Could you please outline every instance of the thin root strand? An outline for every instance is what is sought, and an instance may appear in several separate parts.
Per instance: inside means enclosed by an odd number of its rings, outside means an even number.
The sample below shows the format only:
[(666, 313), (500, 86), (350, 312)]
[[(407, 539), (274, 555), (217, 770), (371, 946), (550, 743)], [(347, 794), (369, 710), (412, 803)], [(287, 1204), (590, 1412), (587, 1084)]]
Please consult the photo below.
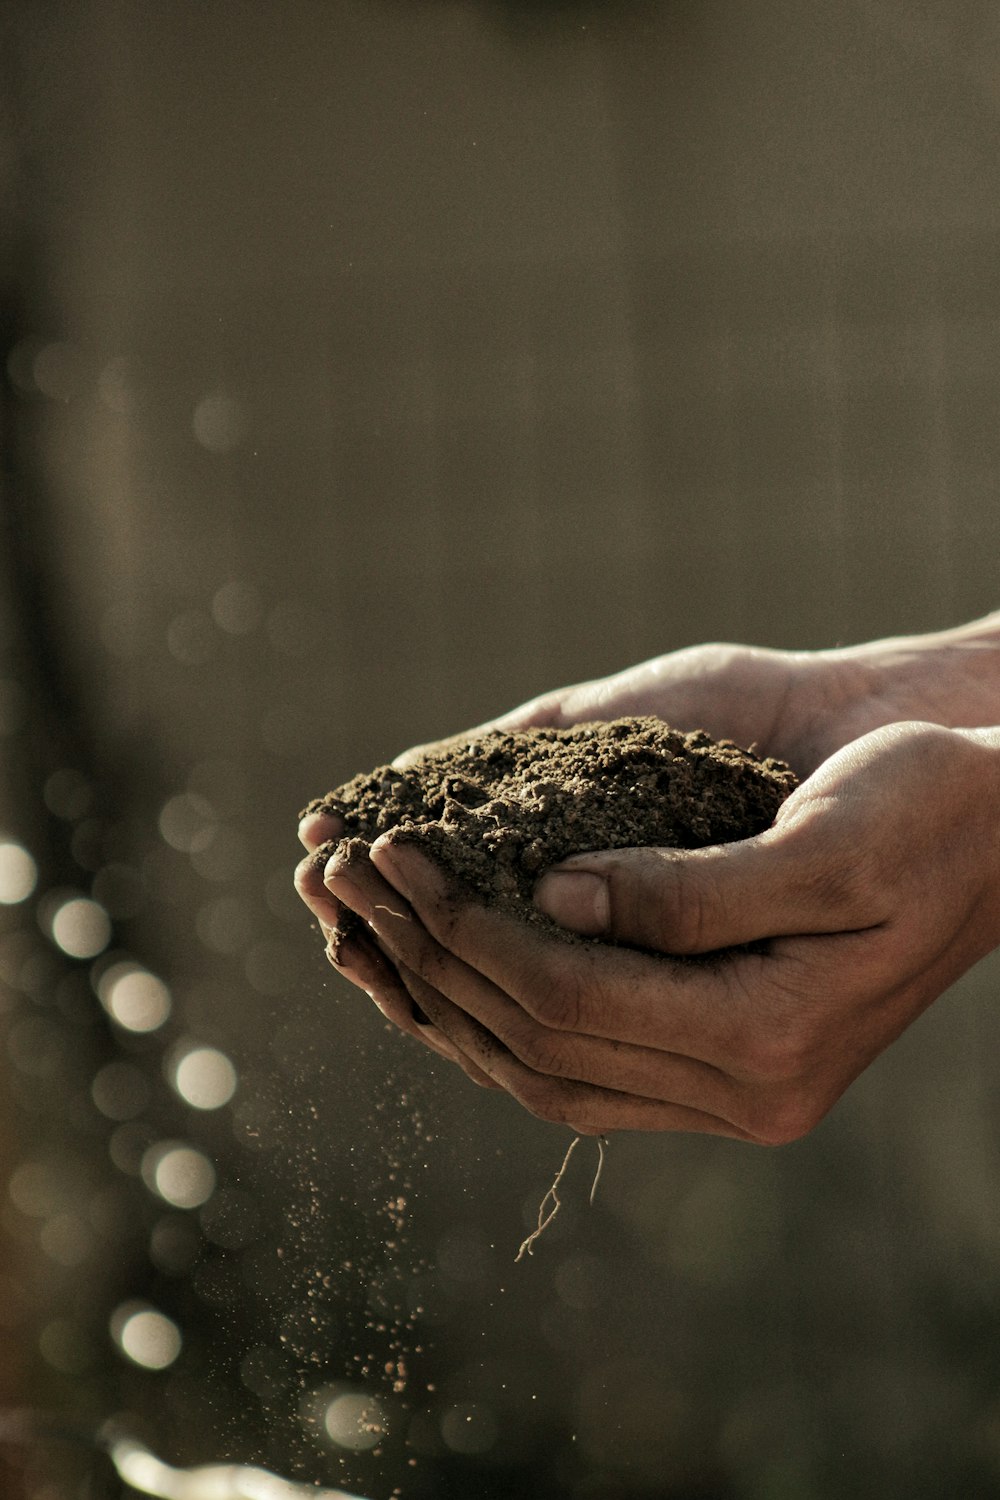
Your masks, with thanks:
[[(551, 1186), (540, 1202), (536, 1227), (522, 1243), (515, 1258), (515, 1263), (519, 1263), (525, 1254), (532, 1255), (535, 1242), (554, 1220), (561, 1206), (558, 1190), (573, 1153), (582, 1138), (578, 1135), (571, 1141)], [(598, 1140), (598, 1163), (588, 1201), (593, 1205), (604, 1162), (607, 1142), (606, 1137), (600, 1136)]]

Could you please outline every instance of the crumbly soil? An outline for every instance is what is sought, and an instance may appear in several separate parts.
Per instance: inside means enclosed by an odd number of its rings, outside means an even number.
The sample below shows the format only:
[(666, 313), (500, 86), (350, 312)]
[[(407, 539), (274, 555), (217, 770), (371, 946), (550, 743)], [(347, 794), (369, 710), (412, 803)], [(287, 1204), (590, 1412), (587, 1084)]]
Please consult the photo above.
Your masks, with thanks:
[[(442, 866), (457, 886), (487, 902), (557, 930), (530, 903), (534, 885), (547, 868), (573, 853), (639, 846), (692, 848), (749, 837), (767, 828), (798, 780), (787, 765), (697, 731), (683, 734), (650, 717), (512, 732), (490, 731), (431, 752), (403, 770), (386, 765), (356, 777), (304, 809), (339, 816), (353, 858), (382, 834), (419, 846)], [(329, 843), (316, 856), (324, 863), (338, 845)]]

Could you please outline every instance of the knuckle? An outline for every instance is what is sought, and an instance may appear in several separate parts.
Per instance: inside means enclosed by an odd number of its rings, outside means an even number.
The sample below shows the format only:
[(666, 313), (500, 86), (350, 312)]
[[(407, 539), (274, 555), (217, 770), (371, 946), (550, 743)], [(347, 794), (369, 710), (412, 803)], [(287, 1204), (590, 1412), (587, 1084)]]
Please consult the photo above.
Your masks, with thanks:
[(754, 1078), (762, 1083), (789, 1084), (800, 1076), (806, 1059), (806, 1046), (804, 1038), (794, 1029), (764, 1032), (755, 1034), (747, 1045), (746, 1054), (748, 1068)]
[(816, 809), (796, 820), (787, 833), (787, 853), (795, 863), (803, 901), (809, 908), (823, 909), (835, 915), (846, 925), (870, 925), (876, 911), (883, 905), (886, 888), (886, 851), (881, 840), (870, 843), (853, 838), (847, 838), (824, 817), (822, 809)]
[(569, 967), (556, 971), (548, 962), (542, 964), (525, 987), (524, 1006), (534, 1020), (555, 1031), (575, 1031), (580, 1029), (580, 1021), (583, 1008), (583, 983), (580, 976)]
[(679, 867), (673, 866), (677, 873), (674, 878), (672, 909), (670, 917), (670, 946), (680, 953), (697, 953), (706, 946), (706, 935), (709, 929), (711, 904), (703, 876), (694, 874), (695, 866), (688, 867), (687, 878), (679, 879)]
[(567, 1074), (568, 1060), (565, 1055), (565, 1044), (559, 1036), (550, 1034), (542, 1027), (535, 1025), (530, 1027), (522, 1027), (506, 1038), (506, 1043), (514, 1054), (526, 1067), (539, 1074), (561, 1077)]
[(784, 1090), (769, 1099), (757, 1112), (753, 1124), (753, 1133), (761, 1143), (773, 1146), (786, 1145), (803, 1138), (818, 1124), (825, 1111), (807, 1090), (794, 1088)]
[(520, 1103), (533, 1115), (550, 1123), (565, 1124), (569, 1122), (569, 1116), (573, 1113), (571, 1102), (566, 1096), (565, 1091), (557, 1084), (544, 1078), (532, 1078), (519, 1082), (514, 1092)]

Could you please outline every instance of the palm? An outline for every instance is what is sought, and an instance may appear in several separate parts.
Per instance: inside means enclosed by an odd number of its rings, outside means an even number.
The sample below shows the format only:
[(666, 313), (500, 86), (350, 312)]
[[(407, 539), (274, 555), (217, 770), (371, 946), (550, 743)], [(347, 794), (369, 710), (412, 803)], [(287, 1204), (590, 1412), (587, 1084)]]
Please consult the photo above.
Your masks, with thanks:
[(844, 670), (814, 655), (732, 645), (712, 644), (681, 650), (635, 666), (619, 674), (546, 694), (499, 720), (506, 729), (539, 725), (562, 726), (587, 720), (641, 714), (654, 714), (682, 730), (702, 728), (716, 738), (728, 738), (786, 760), (801, 776), (809, 775), (831, 752), (885, 718), (871, 715), (869, 701), (845, 691)]

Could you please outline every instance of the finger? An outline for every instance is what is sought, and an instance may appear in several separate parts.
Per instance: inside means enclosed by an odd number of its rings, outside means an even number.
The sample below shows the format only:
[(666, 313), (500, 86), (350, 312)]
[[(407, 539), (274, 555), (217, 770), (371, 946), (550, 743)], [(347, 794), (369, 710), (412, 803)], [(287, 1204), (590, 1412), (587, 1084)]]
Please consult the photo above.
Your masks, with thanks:
[[(391, 956), (380, 950), (377, 939), (370, 929), (363, 929), (356, 939), (367, 955), (373, 980), (372, 997), (391, 1021), (460, 1065), (473, 1081), (483, 1087), (496, 1087), (474, 1064), (449, 1043), (442, 1047), (442, 1041), (403, 983)], [(328, 863), (329, 879), (338, 886), (345, 898), (344, 905), (362, 919), (368, 910), (391, 905), (398, 919), (414, 922), (412, 915), (401, 910), (404, 903), (371, 865), (364, 850), (342, 850), (336, 851)]]
[(347, 933), (335, 931), (327, 947), (327, 957), (334, 968), (352, 983), (364, 990), (388, 1019), (410, 1035), (423, 1039), (422, 1029), (414, 1018), (411, 998), (391, 961), (380, 952), (372, 936), (360, 927)]
[[(354, 886), (347, 882), (347, 875), (367, 880), (369, 885), (378, 882), (372, 897), (393, 900), (400, 904), (398, 896), (381, 879), (370, 865), (366, 845), (359, 840), (347, 844), (325, 845), (303, 865), (311, 866), (307, 889), (312, 890), (316, 871), (321, 865), (324, 873), (320, 877), (326, 902), (335, 907), (338, 914), (337, 924), (329, 933), (328, 955), (335, 966), (340, 961), (345, 938), (344, 917), (360, 918), (359, 931), (352, 927), (346, 930), (369, 952), (373, 960), (377, 957), (380, 967), (395, 974), (391, 957), (381, 952), (376, 936), (364, 922), (364, 911), (358, 909), (358, 902), (353, 897)], [(326, 882), (326, 871), (343, 872), (344, 890), (351, 899), (344, 902), (339, 901)], [(411, 1018), (418, 1024), (425, 1019), (418, 1014)], [(413, 1012), (410, 1005), (406, 1012)]]
[(318, 921), (326, 937), (335, 929), (341, 916), (341, 905), (324, 884), (323, 873), (335, 846), (323, 844), (300, 861), (294, 872), (294, 882), (297, 893)]
[(577, 1133), (602, 1134), (614, 1130), (675, 1131), (704, 1133), (744, 1140), (753, 1140), (750, 1134), (729, 1122), (700, 1110), (673, 1103), (615, 1091), (575, 1081), (538, 1075), (516, 1058), (479, 1023), (411, 972), (406, 973), (407, 984), (441, 1031), (532, 1114), (551, 1122), (570, 1125)]
[[(420, 1029), (422, 1039), (426, 1039), (442, 1056), (459, 1065), (472, 1082), (483, 1088), (498, 1090), (502, 1086), (485, 1073), (469, 1055), (442, 1032), (429, 1019)], [(398, 970), (399, 981), (405, 986), (411, 1006), (426, 1015), (416, 998), (414, 982), (416, 976), (401, 966)], [(430, 986), (422, 985), (422, 990), (433, 997), (433, 991)]]
[(548, 1027), (675, 1053), (735, 1072), (770, 985), (761, 954), (741, 954), (722, 962), (686, 961), (598, 944), (564, 940), (528, 923), (456, 894), (436, 865), (408, 844), (379, 839), (371, 848), (371, 862), (388, 878), (409, 916), (396, 921), (390, 901), (370, 906), (367, 918), (392, 954), (460, 1004), (470, 1003), (452, 991), (461, 977), (448, 967), (447, 958), (455, 958)]
[[(443, 950), (426, 932), (410, 906), (398, 892), (389, 885), (368, 859), (350, 851), (338, 850), (329, 861), (325, 878), (329, 887), (348, 910), (356, 914), (365, 924), (370, 938), (380, 946), (385, 960), (401, 972), (397, 957), (403, 951), (412, 956), (433, 953), (437, 969), (455, 990), (483, 988), (493, 991), (496, 987)], [(433, 965), (426, 955), (422, 965), (428, 969)], [(399, 943), (397, 935), (401, 931), (406, 934), (405, 942)]]
[[(741, 1098), (737, 1085), (720, 1069), (687, 1057), (649, 1047), (554, 1030), (538, 1022), (516, 1002), (451, 955), (440, 954), (438, 992), (454, 1001), (520, 1062), (536, 1074), (582, 1082), (686, 1106), (740, 1124)], [(416, 972), (399, 962), (399, 973), (418, 1004), (417, 990), (407, 977)]]
[(393, 964), (382, 955), (370, 935), (358, 931), (330, 944), (327, 951), (332, 964), (342, 976), (365, 992), (389, 1021), (445, 1059), (460, 1066), (481, 1086), (496, 1087), (445, 1037), (432, 1024), (418, 1024), (414, 1018), (414, 1002)]
[(344, 828), (342, 819), (333, 814), (318, 812), (307, 813), (300, 821), (298, 828), (298, 836), (301, 842), (308, 851), (312, 852), (325, 843), (338, 840), (343, 836)]
[(818, 827), (807, 837), (801, 824), (775, 827), (747, 840), (692, 850), (645, 848), (574, 855), (542, 876), (535, 889), (535, 905), (559, 925), (585, 936), (597, 936), (658, 952), (680, 955), (701, 954), (777, 937), (862, 930), (878, 925), (888, 914), (867, 886), (855, 851), (837, 848)]

